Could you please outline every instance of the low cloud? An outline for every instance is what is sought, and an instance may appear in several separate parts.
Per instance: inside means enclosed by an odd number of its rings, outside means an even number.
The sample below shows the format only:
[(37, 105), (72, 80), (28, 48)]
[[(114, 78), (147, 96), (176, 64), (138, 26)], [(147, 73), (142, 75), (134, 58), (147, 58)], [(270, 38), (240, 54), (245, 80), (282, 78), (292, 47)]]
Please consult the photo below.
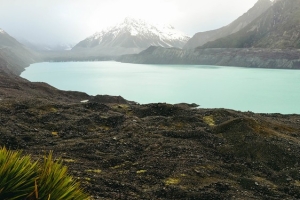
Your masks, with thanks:
[(0, 27), (6, 31), (14, 37), (26, 39), (33, 42), (50, 44), (57, 43), (75, 43), (106, 27), (121, 21), (127, 16), (142, 18), (149, 21), (169, 24), (191, 36), (196, 32), (214, 29), (226, 25), (244, 13), (254, 5), (257, 0), (226, 0), (228, 1), (220, 0), (153, 0), (149, 1), (131, 0), (123, 1), (125, 0), (62, 0), (0, 0)]

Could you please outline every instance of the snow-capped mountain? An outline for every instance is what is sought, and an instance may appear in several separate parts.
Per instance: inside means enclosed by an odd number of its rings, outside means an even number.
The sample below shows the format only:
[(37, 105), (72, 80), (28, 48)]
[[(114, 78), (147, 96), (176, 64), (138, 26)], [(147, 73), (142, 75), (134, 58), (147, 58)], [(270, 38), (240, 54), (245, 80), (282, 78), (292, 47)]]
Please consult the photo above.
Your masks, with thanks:
[(138, 53), (143, 50), (150, 46), (173, 47), (182, 48), (189, 39), (189, 37), (182, 33), (176, 30), (171, 26), (161, 26), (155, 25), (148, 23), (143, 20), (138, 20), (130, 18), (126, 18), (123, 22), (111, 28), (98, 32), (84, 40), (78, 43), (73, 49), (74, 50), (86, 49), (93, 50), (101, 53), (103, 49), (104, 50), (109, 53), (118, 55), (122, 54), (131, 53)]

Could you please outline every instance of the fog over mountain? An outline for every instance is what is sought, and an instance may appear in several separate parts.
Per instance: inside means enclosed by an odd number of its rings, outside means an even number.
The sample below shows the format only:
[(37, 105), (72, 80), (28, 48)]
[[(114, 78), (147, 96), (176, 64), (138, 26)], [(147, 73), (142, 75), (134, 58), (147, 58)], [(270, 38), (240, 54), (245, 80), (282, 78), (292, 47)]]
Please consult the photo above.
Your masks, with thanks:
[(20, 38), (16, 38), (18, 41), (27, 47), (35, 51), (60, 51), (71, 50), (75, 44), (68, 43), (62, 42), (64, 43), (56, 43), (56, 42), (51, 44), (41, 43), (32, 42), (27, 40), (28, 39)]
[(56, 0), (0, 0), (0, 27), (16, 39), (22, 38), (31, 43), (48, 45), (75, 44), (88, 36), (93, 34), (121, 21), (128, 16), (135, 18), (141, 18), (156, 23), (170, 24), (187, 35), (192, 36), (197, 32), (216, 29), (228, 24), (244, 13), (255, 4), (257, 0), (231, 0), (227, 1), (219, 0), (176, 0), (172, 1), (166, 0), (155, 0), (147, 1), (129, 0), (125, 1), (119, 0), (113, 0), (109, 1), (101, 0), (66, 0), (62, 1)]
[(300, 23), (299, 19), (300, 13), (300, 0), (276, 0), (272, 7), (251, 23), (239, 31), (233, 34), (223, 38), (213, 41), (209, 42), (202, 46), (202, 48), (260, 48), (283, 49), (300, 49)]
[(272, 1), (268, 0), (258, 0), (256, 4), (247, 12), (234, 21), (228, 25), (218, 29), (210, 31), (196, 33), (187, 43), (185, 46), (186, 49), (190, 49), (195, 48), (204, 44), (208, 42), (213, 41), (220, 38), (225, 37), (232, 34), (237, 32), (242, 29), (262, 14), (268, 9), (272, 6)]
[(5, 71), (9, 70), (9, 71), (14, 73), (17, 74), (21, 73), (23, 71), (24, 67), (26, 67), (30, 64), (37, 61), (39, 59), (38, 58), (32, 51), (28, 49), (23, 45), (19, 43), (16, 39), (12, 37), (4, 31), (5, 30), (0, 29), (0, 58), (2, 61), (5, 60), (5, 68), (0, 68)]

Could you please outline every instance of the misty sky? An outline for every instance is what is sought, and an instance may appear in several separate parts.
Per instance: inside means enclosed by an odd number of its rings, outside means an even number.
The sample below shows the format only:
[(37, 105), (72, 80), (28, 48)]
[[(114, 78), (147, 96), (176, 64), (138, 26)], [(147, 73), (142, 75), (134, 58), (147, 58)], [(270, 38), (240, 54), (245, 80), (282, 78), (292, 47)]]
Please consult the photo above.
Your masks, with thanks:
[(49, 44), (68, 43), (76, 43), (102, 29), (120, 22), (127, 16), (144, 19), (156, 23), (160, 23), (171, 24), (177, 29), (192, 37), (197, 32), (215, 29), (228, 24), (244, 13), (254, 5), (257, 0), (157, 0), (0, 0), (0, 27), (14, 37), (26, 39), (32, 42)]

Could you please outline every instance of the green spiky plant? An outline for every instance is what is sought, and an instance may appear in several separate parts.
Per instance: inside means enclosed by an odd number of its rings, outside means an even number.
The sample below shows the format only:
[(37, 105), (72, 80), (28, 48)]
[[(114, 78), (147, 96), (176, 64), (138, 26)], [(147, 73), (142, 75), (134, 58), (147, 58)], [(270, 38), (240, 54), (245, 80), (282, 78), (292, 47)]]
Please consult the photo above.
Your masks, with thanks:
[(62, 165), (62, 160), (57, 160), (59, 161), (54, 162), (52, 158), (52, 153), (50, 153), (48, 157), (45, 157), (43, 162), (39, 170), (39, 178), (37, 181), (37, 187), (35, 193), (37, 199), (58, 200), (56, 199), (73, 200), (81, 200), (86, 199), (89, 197), (83, 193), (80, 189), (79, 183), (75, 181), (72, 177), (67, 174), (67, 167)]
[(5, 148), (0, 148), (0, 199), (7, 200), (15, 200), (19, 199), (26, 200), (56, 200), (60, 199), (69, 200), (85, 200), (90, 198), (81, 190), (79, 184), (72, 177), (67, 174), (67, 167), (62, 165), (62, 159), (54, 162), (52, 156), (52, 152), (47, 156), (44, 157), (44, 163), (32, 162), (30, 156), (22, 156), (20, 151), (15, 151), (17, 152), (10, 151)]
[(21, 152), (15, 152), (9, 151), (2, 147), (0, 150), (0, 199), (8, 199), (12, 200), (17, 199), (23, 199), (27, 197), (34, 189), (34, 182), (37, 176), (36, 168), (37, 166), (37, 162), (32, 163), (30, 156), (21, 156)]

